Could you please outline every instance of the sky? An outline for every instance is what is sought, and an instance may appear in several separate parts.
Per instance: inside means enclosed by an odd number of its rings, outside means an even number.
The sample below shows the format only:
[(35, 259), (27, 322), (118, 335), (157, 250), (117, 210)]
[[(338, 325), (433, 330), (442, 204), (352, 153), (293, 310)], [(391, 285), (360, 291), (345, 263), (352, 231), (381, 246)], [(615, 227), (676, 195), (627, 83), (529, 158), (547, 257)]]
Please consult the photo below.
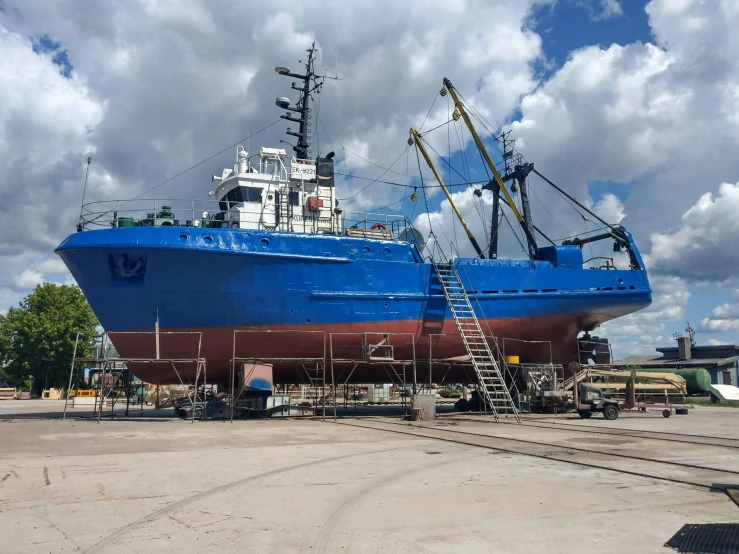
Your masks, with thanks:
[[(409, 187), (422, 184), (414, 151), (406, 145), (409, 126), (428, 131), (427, 140), (459, 207), (480, 237), (489, 225), (491, 197), (476, 198), (468, 182), (487, 179), (465, 128), (449, 121), (449, 97), (439, 97), (443, 77), (448, 76), (493, 132), (509, 131), (517, 150), (547, 176), (612, 223), (621, 223), (631, 231), (645, 258), (655, 296), (652, 307), (607, 324), (597, 332), (611, 339), (616, 357), (653, 352), (655, 347), (675, 344), (672, 335), (692, 324), (698, 344), (739, 343), (739, 250), (735, 246), (739, 238), (739, 35), (739, 3), (726, 0), (428, 0), (421, 11), (415, 1), (355, 0), (351, 3), (322, 0), (174, 0), (88, 1), (0, 0), (0, 233), (0, 314), (17, 303), (41, 281), (72, 282), (68, 272), (52, 251), (74, 229), (79, 217), (87, 157), (92, 156), (86, 201), (130, 199), (179, 174), (143, 197), (207, 198), (211, 175), (234, 163), (236, 144), (266, 126), (244, 146), (281, 146), (286, 126), (273, 102), (276, 96), (294, 97), (287, 80), (273, 72), (277, 64), (298, 69), (314, 39), (319, 51), (317, 70), (340, 79), (326, 81), (312, 124), (312, 154), (336, 151), (339, 194), (345, 209), (399, 211), (425, 233), (432, 221), (440, 246), (470, 253), (448, 203), (436, 188), (412, 202)], [(532, 209), (537, 225), (555, 239), (596, 229), (542, 182), (532, 178)], [(521, 248), (512, 232), (501, 233), (501, 254), (522, 258)], [(489, 135), (491, 153), (501, 155)], [(433, 177), (422, 168), (423, 183)], [(610, 255), (597, 248), (588, 255)]]

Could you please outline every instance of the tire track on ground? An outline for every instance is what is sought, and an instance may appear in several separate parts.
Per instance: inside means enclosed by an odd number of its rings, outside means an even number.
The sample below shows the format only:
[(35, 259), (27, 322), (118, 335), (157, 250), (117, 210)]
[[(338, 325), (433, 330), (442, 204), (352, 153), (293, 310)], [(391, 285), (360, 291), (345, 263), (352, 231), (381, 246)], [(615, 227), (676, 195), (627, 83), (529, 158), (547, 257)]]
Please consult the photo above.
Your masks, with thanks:
[(119, 539), (144, 524), (153, 522), (178, 510), (190, 503), (251, 482), (257, 480), (277, 475), (291, 471), (324, 463), (329, 463), (345, 459), (409, 448), (412, 446), (402, 446), (392, 448), (349, 454), (316, 460), (269, 471), (243, 478), (193, 495), (168, 505), (118, 529), (112, 533), (102, 538), (96, 543), (86, 549), (85, 552), (90, 553), (100, 552), (107, 546), (111, 546), (115, 540)]
[(407, 469), (388, 476), (384, 476), (368, 484), (345, 500), (333, 510), (322, 526), (312, 547), (304, 552), (315, 552), (319, 553), (330, 552), (329, 548), (334, 531), (343, 517), (347, 515), (354, 505), (358, 504), (363, 499), (379, 489), (410, 475), (438, 467), (487, 455), (481, 454), (476, 456), (458, 456), (452, 459), (435, 462), (424, 466)]
[[(363, 421), (364, 425), (342, 421), (339, 425), (344, 425), (373, 430), (382, 430), (387, 432), (482, 448), (586, 467), (601, 469), (614, 472), (695, 487), (706, 490), (712, 490), (726, 482), (726, 474), (731, 475), (733, 479), (739, 472), (664, 460), (660, 460), (627, 455), (594, 451), (572, 447), (498, 436), (445, 429), (438, 429), (404, 423), (377, 422), (373, 425)], [(697, 470), (702, 473), (692, 475), (692, 480), (680, 478), (677, 474), (655, 474), (646, 470), (638, 471), (613, 465), (614, 460), (629, 459), (648, 465), (656, 465), (665, 468), (679, 467)], [(381, 425), (393, 427), (402, 426), (406, 429), (389, 429)], [(457, 434), (456, 439), (449, 436), (438, 436), (442, 434)], [(520, 444), (513, 447), (504, 444), (507, 442)], [(460, 435), (476, 437), (464, 439)], [(553, 446), (555, 450), (551, 451), (545, 450)]]

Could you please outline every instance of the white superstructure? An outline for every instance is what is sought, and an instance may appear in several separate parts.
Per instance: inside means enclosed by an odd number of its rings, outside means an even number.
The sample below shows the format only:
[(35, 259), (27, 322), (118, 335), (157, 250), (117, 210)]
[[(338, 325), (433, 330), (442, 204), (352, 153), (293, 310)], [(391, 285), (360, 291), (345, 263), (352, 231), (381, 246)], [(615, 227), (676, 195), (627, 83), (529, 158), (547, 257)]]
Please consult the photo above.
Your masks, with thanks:
[(249, 155), (242, 146), (238, 146), (236, 164), (231, 168), (224, 169), (221, 176), (213, 176), (213, 181), (220, 181), (213, 194), (220, 206), (220, 214), (208, 214), (209, 218), (221, 218), (225, 227), (257, 230), (317, 233), (341, 233), (340, 212), (335, 195), (333, 172), (333, 160), (329, 157), (312, 160), (289, 157), (284, 149), (260, 147), (257, 164), (251, 164)]

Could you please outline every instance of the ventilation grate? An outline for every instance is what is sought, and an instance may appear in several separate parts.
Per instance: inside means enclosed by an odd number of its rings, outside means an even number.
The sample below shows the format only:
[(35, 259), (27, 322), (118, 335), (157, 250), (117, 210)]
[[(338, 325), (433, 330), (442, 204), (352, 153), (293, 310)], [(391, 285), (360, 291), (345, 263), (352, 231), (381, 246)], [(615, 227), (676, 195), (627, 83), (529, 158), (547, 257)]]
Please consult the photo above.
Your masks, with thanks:
[(664, 545), (672, 548), (681, 553), (706, 554), (739, 554), (739, 524), (686, 524)]

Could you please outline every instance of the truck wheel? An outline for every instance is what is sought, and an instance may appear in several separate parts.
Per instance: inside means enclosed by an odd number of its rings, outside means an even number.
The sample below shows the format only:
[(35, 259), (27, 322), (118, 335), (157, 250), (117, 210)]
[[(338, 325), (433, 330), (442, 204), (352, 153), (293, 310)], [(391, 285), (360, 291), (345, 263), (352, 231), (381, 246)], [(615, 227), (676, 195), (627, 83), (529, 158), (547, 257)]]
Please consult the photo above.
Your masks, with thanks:
[(592, 416), (592, 412), (589, 410), (578, 410), (578, 414), (581, 418), (586, 419), (590, 418)]
[(670, 417), (671, 413), (669, 409), (664, 409), (662, 412), (662, 414), (664, 418), (668, 418)]
[(603, 415), (606, 420), (614, 420), (618, 418), (619, 412), (618, 407), (613, 404), (607, 404), (603, 409)]

